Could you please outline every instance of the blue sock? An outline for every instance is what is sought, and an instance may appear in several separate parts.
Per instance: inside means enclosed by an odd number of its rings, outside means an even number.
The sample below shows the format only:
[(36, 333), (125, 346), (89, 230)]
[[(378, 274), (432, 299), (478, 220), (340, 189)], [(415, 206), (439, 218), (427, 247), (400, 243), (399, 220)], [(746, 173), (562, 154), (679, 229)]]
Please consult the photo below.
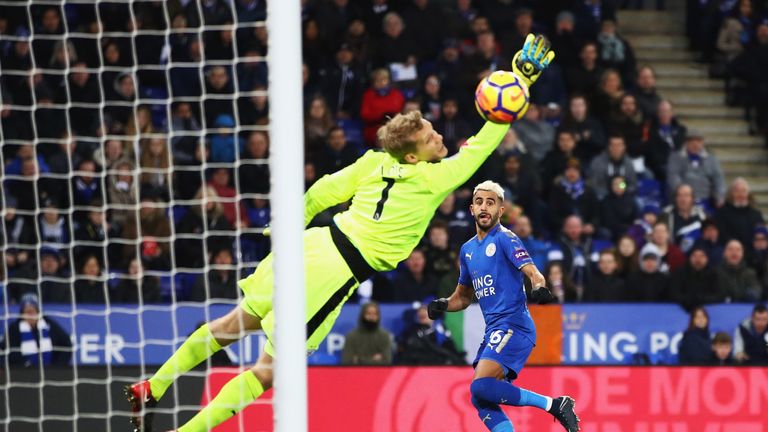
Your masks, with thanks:
[(471, 400), (478, 412), (478, 415), (490, 432), (515, 432), (511, 422), (498, 405), (479, 400), (473, 396)]
[(527, 390), (519, 388), (508, 382), (496, 380), (495, 378), (488, 377), (486, 378), (480, 378), (473, 381), (470, 388), (472, 396), (481, 401), (497, 404), (502, 404), (514, 406), (530, 406), (539, 408), (543, 410), (547, 410), (551, 407), (552, 399)]

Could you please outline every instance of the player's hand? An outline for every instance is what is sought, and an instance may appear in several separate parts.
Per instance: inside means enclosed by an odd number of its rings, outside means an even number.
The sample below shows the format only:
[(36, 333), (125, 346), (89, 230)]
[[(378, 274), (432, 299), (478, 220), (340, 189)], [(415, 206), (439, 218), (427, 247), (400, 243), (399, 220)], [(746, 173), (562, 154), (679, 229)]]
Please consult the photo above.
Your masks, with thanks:
[(521, 78), (529, 87), (534, 83), (555, 57), (555, 53), (550, 48), (550, 42), (541, 34), (538, 35), (528, 34), (522, 49), (515, 54), (512, 63), (513, 72)]
[(541, 287), (531, 290), (531, 299), (538, 304), (545, 304), (554, 302), (555, 298), (547, 287)]
[(448, 305), (448, 299), (444, 298), (440, 298), (430, 302), (427, 308), (428, 313), (428, 317), (433, 320), (435, 320), (442, 317), (443, 313), (447, 311)]

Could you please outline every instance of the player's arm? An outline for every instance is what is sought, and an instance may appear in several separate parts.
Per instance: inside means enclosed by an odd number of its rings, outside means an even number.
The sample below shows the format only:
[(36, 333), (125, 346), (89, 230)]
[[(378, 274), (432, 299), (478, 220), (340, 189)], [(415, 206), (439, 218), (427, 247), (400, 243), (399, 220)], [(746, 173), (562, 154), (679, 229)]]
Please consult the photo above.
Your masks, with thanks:
[(495, 123), (487, 121), (476, 135), (468, 139), (466, 144), (461, 148), (457, 154), (438, 163), (428, 165), (426, 172), (427, 181), (431, 190), (436, 194), (453, 190), (466, 182), (495, 149), (508, 131), (510, 125)]
[(451, 296), (447, 298), (442, 298), (434, 300), (428, 305), (428, 315), (432, 320), (439, 318), (443, 312), (454, 312), (466, 309), (471, 304), (473, 292), (472, 288), (462, 284), (458, 284), (455, 290)]
[(428, 306), (428, 314), (431, 319), (436, 319), (442, 316), (443, 312), (447, 311), (452, 312), (465, 309), (471, 304), (472, 298), (474, 292), (471, 286), (471, 281), (470, 274), (467, 263), (465, 259), (464, 247), (460, 248), (459, 273), (459, 277), (456, 289), (452, 295), (448, 298), (442, 298), (432, 301)]
[(532, 287), (531, 294), (531, 299), (540, 304), (549, 303), (553, 301), (554, 297), (546, 286), (546, 281), (543, 275), (534, 264), (530, 263), (523, 266), (520, 270), (531, 282)]
[(366, 166), (370, 165), (375, 155), (374, 151), (369, 151), (354, 163), (343, 169), (332, 174), (323, 176), (313, 184), (305, 194), (305, 226), (309, 224), (316, 215), (326, 209), (337, 204), (347, 201), (354, 196), (359, 179)]
[[(491, 122), (487, 122), (478, 133), (467, 141), (467, 145), (461, 148), (457, 155), (430, 166), (427, 176), (432, 192), (439, 193), (454, 190), (469, 179), (501, 141), (509, 128), (509, 124), (499, 124)], [(536, 36), (529, 34), (522, 49), (515, 55), (512, 67), (514, 72), (530, 87), (555, 57), (555, 53), (551, 50), (549, 41), (541, 35)]]

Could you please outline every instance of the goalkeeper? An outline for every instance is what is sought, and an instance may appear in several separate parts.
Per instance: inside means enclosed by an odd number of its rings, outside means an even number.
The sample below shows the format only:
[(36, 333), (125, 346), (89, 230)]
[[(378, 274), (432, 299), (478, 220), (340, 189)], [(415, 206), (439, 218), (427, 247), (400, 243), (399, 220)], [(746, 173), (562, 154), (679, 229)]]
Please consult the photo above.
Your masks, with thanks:
[[(454, 157), (443, 159), (448, 153), (441, 137), (418, 111), (403, 115), (397, 115), (378, 131), (377, 138), (385, 152), (369, 151), (347, 168), (319, 180), (305, 193), (305, 225), (321, 211), (351, 199), (352, 203), (348, 210), (336, 215), (332, 226), (307, 229), (304, 233), (304, 260), (306, 279), (306, 323), (308, 352), (314, 351), (332, 328), (342, 306), (360, 284), (377, 272), (392, 270), (417, 246), (436, 209), (446, 196), (469, 179), (506, 134), (510, 125), (487, 122)], [(255, 366), (228, 381), (213, 401), (178, 430), (183, 432), (208, 430), (226, 420), (256, 399), (272, 386), (274, 350), (272, 340), (274, 328), (272, 254), (268, 254), (252, 275), (238, 282), (245, 296), (240, 305), (224, 316), (204, 325), (194, 332), (150, 379), (125, 387), (134, 413), (132, 422), (136, 431), (151, 431), (151, 414), (142, 416), (142, 408), (153, 408), (179, 374), (185, 373), (225, 346), (239, 339), (247, 332), (262, 329), (269, 339)], [(554, 57), (545, 38), (529, 35), (523, 50), (516, 55), (512, 70), (530, 86)]]

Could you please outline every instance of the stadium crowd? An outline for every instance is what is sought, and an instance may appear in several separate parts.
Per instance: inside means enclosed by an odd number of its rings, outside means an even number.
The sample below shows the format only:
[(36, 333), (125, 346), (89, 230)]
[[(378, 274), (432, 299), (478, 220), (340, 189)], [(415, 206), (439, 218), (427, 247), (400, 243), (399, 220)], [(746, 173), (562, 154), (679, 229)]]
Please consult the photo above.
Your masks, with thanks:
[[(473, 185), (488, 178), (501, 184), (507, 192), (503, 222), (520, 236), (560, 302), (675, 302), (690, 310), (705, 303), (756, 302), (768, 298), (768, 230), (743, 177), (726, 184), (718, 161), (707, 149), (705, 136), (678, 121), (673, 104), (656, 90), (654, 69), (636, 62), (632, 48), (616, 28), (616, 3), (606, 0), (538, 2), (527, 0), (309, 0), (303, 2), (303, 70), (306, 186), (354, 162), (365, 150), (376, 149), (375, 130), (395, 113), (419, 110), (432, 122), (453, 155), (482, 123), (473, 106), (474, 86), (491, 71), (506, 68), (528, 32), (547, 33), (558, 56), (531, 91), (531, 106), (475, 176), (442, 204), (422, 243), (396, 271), (374, 277), (359, 292), (362, 299), (407, 303), (450, 294), (457, 284), (457, 248), (475, 233), (467, 202)], [(0, 50), (4, 185), (4, 295), (14, 304), (29, 292), (38, 293), (41, 303), (164, 302), (238, 298), (236, 282), (269, 252), (269, 239), (261, 234), (269, 222), (269, 154), (265, 9), (264, 0), (207, 0), (200, 2), (157, 2), (0, 6)], [(710, 14), (690, 15), (687, 25), (693, 48), (701, 50), (707, 60), (726, 59), (730, 89), (746, 86), (744, 102), (765, 126), (768, 25), (765, 6), (749, 0), (689, 2), (689, 12), (708, 4)], [(341, 205), (320, 215), (313, 223), (326, 224)], [(353, 353), (358, 362), (382, 361), (373, 354), (369, 360)], [(712, 28), (721, 28), (716, 42), (710, 37)], [(740, 47), (726, 48), (725, 39)]]

